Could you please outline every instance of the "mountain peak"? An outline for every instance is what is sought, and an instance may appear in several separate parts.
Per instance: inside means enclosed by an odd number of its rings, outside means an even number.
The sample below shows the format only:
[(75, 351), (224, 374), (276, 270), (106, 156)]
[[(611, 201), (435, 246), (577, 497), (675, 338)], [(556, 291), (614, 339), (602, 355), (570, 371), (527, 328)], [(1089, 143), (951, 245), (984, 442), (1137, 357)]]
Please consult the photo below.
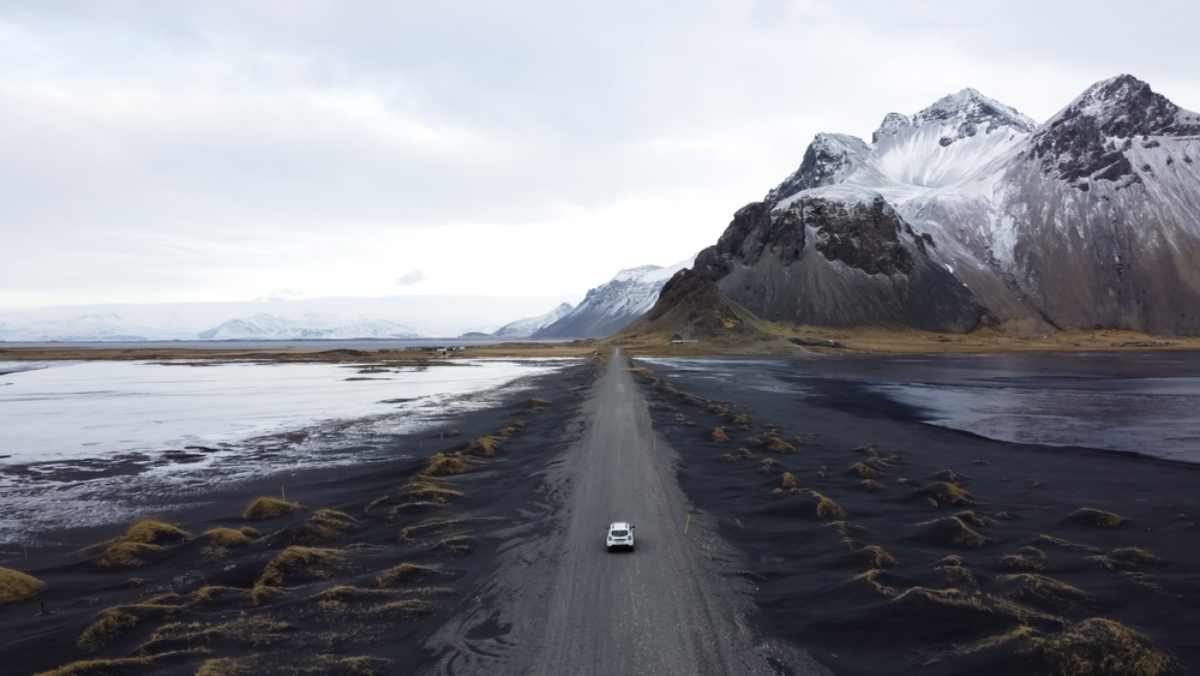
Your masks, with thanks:
[(1030, 133), (1036, 126), (1035, 122), (1015, 109), (988, 97), (973, 88), (965, 88), (954, 93), (946, 95), (915, 115), (912, 120), (913, 124), (920, 125), (930, 122), (958, 122), (959, 126), (968, 125), (975, 126), (986, 123), (989, 127), (984, 131), (990, 131), (995, 127), (1009, 127)]
[(1200, 119), (1193, 113), (1183, 110), (1164, 96), (1154, 91), (1148, 83), (1128, 74), (1121, 74), (1095, 83), (1089, 87), (1065, 108), (1053, 117), (1047, 126), (1056, 127), (1081, 118), (1091, 119), (1105, 135), (1121, 137), (1161, 134), (1179, 135), (1200, 133)]

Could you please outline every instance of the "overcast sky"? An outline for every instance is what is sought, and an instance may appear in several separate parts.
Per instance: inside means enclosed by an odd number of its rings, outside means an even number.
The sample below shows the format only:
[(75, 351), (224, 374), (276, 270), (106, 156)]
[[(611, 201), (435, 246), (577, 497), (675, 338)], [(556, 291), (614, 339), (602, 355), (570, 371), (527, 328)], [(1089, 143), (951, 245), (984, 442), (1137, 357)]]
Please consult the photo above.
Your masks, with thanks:
[(915, 112), (942, 95), (970, 85), (1043, 121), (1094, 81), (1125, 71), (1137, 75), (1184, 107), (1200, 109), (1200, 3), (1145, 1), (1110, 12), (1103, 3), (1018, 0), (999, 3), (808, 1), (630, 3), (556, 0), (480, 2), (63, 2), (0, 3), (0, 307), (119, 302), (251, 300), (260, 297), (376, 296), (400, 294), (560, 295), (574, 300), (624, 266), (676, 263), (716, 240), (736, 208), (761, 196), (796, 167), (814, 132), (840, 131), (868, 137), (887, 111)]

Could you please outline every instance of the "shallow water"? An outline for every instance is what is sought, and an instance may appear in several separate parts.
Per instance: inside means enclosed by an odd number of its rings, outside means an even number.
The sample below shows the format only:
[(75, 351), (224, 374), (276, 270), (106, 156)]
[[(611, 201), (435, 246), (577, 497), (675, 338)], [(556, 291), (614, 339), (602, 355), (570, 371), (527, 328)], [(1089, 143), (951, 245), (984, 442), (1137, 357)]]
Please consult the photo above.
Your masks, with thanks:
[(26, 541), (29, 534), (65, 526), (85, 526), (119, 521), (138, 511), (138, 506), (235, 481), (297, 468), (367, 462), (397, 457), (396, 438), (449, 422), (464, 412), (492, 406), (523, 388), (527, 378), (559, 371), (573, 360), (502, 360), (480, 359), (419, 368), (385, 368), (331, 364), (227, 364), (195, 366), (103, 361), (33, 364), (0, 363), (0, 543)]
[(1123, 451), (1190, 462), (1200, 462), (1200, 353), (1120, 353), (1102, 354), (909, 357), (854, 357), (806, 360), (659, 359), (648, 361), (712, 378), (736, 381), (738, 385), (784, 396), (800, 396), (817, 403), (853, 408), (872, 395), (893, 403), (898, 414), (910, 416), (929, 424), (960, 430), (1003, 441), (1056, 446), (1076, 446)]

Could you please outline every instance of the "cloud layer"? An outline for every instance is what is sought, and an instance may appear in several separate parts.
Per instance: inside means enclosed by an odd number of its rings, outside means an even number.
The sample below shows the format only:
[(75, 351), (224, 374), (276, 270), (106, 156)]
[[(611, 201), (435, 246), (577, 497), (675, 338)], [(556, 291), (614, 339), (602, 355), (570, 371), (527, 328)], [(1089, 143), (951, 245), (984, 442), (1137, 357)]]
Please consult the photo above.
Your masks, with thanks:
[(0, 236), (5, 243), (0, 274), (0, 307), (72, 303), (249, 299), (282, 288), (301, 288), (311, 295), (382, 295), (410, 285), (426, 293), (576, 296), (622, 267), (682, 259), (716, 238), (732, 212), (793, 170), (813, 133), (834, 130), (867, 135), (887, 111), (913, 112), (947, 92), (971, 85), (1042, 120), (1091, 82), (1122, 71), (1134, 72), (1186, 107), (1200, 107), (1195, 27), (1200, 11), (1191, 5), (1144, 3), (1137, 14), (1096, 12), (1093, 3), (1008, 3), (1005, 8), (859, 2), (603, 3), (588, 2), (342, 3), (310, 0), (292, 3), (27, 2), (0, 7)]

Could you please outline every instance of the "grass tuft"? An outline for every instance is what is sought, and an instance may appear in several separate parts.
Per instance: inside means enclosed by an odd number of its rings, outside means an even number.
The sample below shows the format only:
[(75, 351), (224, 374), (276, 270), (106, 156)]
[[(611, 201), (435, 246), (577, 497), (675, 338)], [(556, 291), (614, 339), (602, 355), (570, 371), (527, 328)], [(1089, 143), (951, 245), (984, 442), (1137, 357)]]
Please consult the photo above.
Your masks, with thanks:
[(847, 473), (856, 476), (861, 479), (877, 480), (881, 473), (875, 468), (861, 462), (857, 462), (850, 465), (847, 469)]
[(8, 568), (0, 567), (0, 606), (27, 600), (33, 597), (45, 587), (44, 582), (23, 572)]
[(430, 460), (425, 467), (425, 474), (429, 477), (446, 477), (453, 474), (460, 474), (470, 471), (470, 464), (461, 453), (442, 453), (438, 452), (430, 456)]
[(267, 496), (255, 498), (245, 509), (242, 514), (242, 519), (253, 521), (269, 520), (282, 517), (302, 509), (300, 503)]
[(727, 442), (731, 439), (723, 426), (716, 426), (711, 431), (710, 436), (712, 441), (720, 443)]
[(499, 445), (499, 439), (495, 436), (489, 435), (485, 435), (472, 440), (467, 447), (467, 452), (473, 455), (484, 457), (491, 457), (495, 456)]
[(1159, 676), (1174, 672), (1177, 666), (1171, 658), (1153, 647), (1145, 636), (1112, 620), (1101, 618), (1090, 618), (1069, 627), (1060, 633), (1046, 637), (1032, 637), (1025, 652), (1044, 665), (1038, 672), (1059, 674), (1063, 676)]
[(936, 481), (913, 493), (914, 497), (927, 499), (936, 507), (949, 505), (954, 506), (968, 506), (974, 504), (974, 498), (969, 492), (956, 484), (943, 481)]
[(290, 546), (280, 552), (268, 563), (257, 583), (269, 587), (284, 587), (288, 581), (303, 581), (329, 578), (335, 573), (344, 560), (340, 550), (298, 546)]
[(987, 543), (988, 539), (968, 526), (958, 517), (952, 516), (915, 524), (920, 530), (917, 537), (924, 542), (935, 545), (972, 549), (980, 547)]

